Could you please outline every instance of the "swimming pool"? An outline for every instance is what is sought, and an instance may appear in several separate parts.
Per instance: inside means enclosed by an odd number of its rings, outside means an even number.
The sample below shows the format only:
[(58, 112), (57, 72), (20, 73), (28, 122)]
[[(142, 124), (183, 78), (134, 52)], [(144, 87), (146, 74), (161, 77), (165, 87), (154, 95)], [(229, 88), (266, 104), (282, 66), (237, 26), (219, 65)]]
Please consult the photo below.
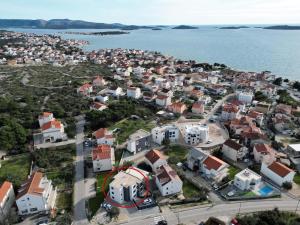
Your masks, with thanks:
[(273, 193), (273, 189), (269, 186), (267, 186), (267, 185), (259, 189), (259, 192), (261, 196), (268, 196), (272, 191)]

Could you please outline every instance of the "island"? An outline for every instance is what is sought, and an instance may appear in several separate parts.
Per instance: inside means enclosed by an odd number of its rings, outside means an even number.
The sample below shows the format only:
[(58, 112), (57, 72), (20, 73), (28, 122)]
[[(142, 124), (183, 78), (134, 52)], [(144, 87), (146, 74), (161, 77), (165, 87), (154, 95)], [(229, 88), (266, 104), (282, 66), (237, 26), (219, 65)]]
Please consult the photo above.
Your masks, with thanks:
[(177, 26), (172, 28), (173, 29), (199, 29), (197, 27), (185, 25), (181, 25)]
[(156, 31), (163, 30), (161, 28), (152, 28), (152, 30)]
[(111, 35), (116, 35), (129, 34), (129, 32), (119, 31), (106, 31), (104, 32), (63, 32), (66, 34), (84, 35), (96, 35), (100, 36)]
[(263, 29), (278, 30), (300, 30), (300, 26), (296, 26), (284, 25), (277, 25), (273, 26), (263, 27)]
[(218, 29), (242, 29), (249, 28), (251, 27), (245, 26), (229, 26), (227, 27), (221, 27)]

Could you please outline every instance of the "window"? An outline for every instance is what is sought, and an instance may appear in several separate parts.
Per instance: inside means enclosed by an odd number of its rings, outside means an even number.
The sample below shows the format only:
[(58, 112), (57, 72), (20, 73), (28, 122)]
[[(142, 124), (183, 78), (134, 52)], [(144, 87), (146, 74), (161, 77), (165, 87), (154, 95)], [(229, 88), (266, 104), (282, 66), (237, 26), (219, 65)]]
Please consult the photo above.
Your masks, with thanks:
[(168, 187), (165, 189), (168, 190)]
[(168, 192), (165, 193), (168, 195)]
[(27, 210), (20, 211), (23, 213), (21, 214), (28, 213), (28, 210)]
[(111, 185), (111, 189), (114, 189), (113, 185), (112, 187)]
[(37, 208), (31, 208), (30, 211), (33, 212), (37, 211)]
[(114, 195), (113, 197), (112, 195), (112, 199), (115, 199)]
[(112, 195), (114, 195), (114, 192), (111, 192)]

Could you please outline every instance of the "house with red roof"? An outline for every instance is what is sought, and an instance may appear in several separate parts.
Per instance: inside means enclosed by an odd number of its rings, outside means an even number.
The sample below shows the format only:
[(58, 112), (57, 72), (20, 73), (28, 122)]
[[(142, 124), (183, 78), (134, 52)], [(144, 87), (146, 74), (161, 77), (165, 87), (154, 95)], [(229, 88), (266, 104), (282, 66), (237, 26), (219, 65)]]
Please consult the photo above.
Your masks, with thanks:
[(233, 161), (236, 162), (239, 160), (240, 160), (244, 159), (248, 152), (248, 148), (242, 145), (231, 139), (227, 139), (223, 144), (222, 149), (223, 156), (224, 156)]
[(225, 178), (228, 174), (228, 169), (229, 165), (227, 163), (216, 157), (211, 155), (209, 155), (202, 161), (201, 166), (201, 172), (208, 178), (216, 182), (221, 182), (223, 178)]
[(101, 128), (99, 129), (94, 132), (93, 133), (93, 138), (94, 136), (97, 141), (98, 146), (99, 145), (103, 144), (112, 146), (115, 140), (115, 139), (112, 132), (110, 131), (106, 128)]
[(114, 150), (111, 146), (102, 144), (104, 145), (99, 145), (92, 150), (92, 154), (93, 168), (94, 172), (98, 172), (112, 170), (115, 160)]
[(163, 95), (158, 95), (156, 98), (156, 104), (159, 106), (166, 107), (172, 104), (171, 101), (171, 97)]
[(41, 127), (42, 135), (43, 133), (44, 142), (54, 142), (58, 140), (64, 140), (68, 138), (64, 132), (64, 125), (59, 121), (55, 119), (53, 120), (48, 122), (42, 125)]
[(180, 102), (176, 102), (168, 106), (168, 110), (174, 113), (181, 114), (187, 109), (187, 107), (184, 103)]
[(94, 101), (90, 107), (91, 111), (92, 110), (102, 111), (108, 108), (105, 104), (98, 102), (95, 101), (95, 103)]
[(0, 187), (0, 224), (2, 224), (7, 217), (10, 211), (10, 210), (14, 203), (15, 199), (15, 195), (12, 183), (5, 181)]
[(205, 110), (205, 106), (204, 103), (200, 102), (195, 102), (192, 107), (192, 112), (196, 114), (203, 114)]
[(253, 153), (255, 162), (258, 163), (266, 162), (267, 163), (271, 163), (275, 161), (276, 160), (276, 156), (275, 151), (273, 148), (266, 144), (262, 143), (258, 144), (255, 144), (253, 148)]
[(264, 117), (264, 114), (260, 112), (252, 110), (250, 110), (247, 115), (249, 117), (253, 119), (253, 121), (254, 121), (260, 126), (262, 125)]
[(162, 196), (166, 196), (173, 195), (177, 193), (180, 193), (182, 190), (183, 183), (180, 178), (177, 174), (170, 166), (166, 164), (167, 165), (163, 165), (158, 168), (157, 171), (155, 178), (155, 182)]
[(19, 215), (27, 215), (36, 213), (41, 212), (46, 212), (51, 210), (55, 208), (55, 204), (57, 193), (52, 184), (52, 181), (48, 179), (43, 173), (39, 172), (34, 172), (21, 186), (19, 190), (16, 198), (16, 202), (18, 209)]
[(77, 93), (79, 93), (85, 96), (89, 96), (93, 91), (93, 86), (90, 84), (88, 83), (86, 83), (84, 84), (77, 89)]
[(234, 120), (232, 119), (237, 119), (240, 112), (240, 110), (238, 106), (233, 104), (227, 103), (229, 104), (224, 104), (222, 108), (221, 118), (223, 121)]
[(92, 83), (93, 83), (93, 86), (97, 87), (101, 87), (106, 85), (107, 83), (103, 77), (102, 76), (99, 76), (95, 77), (95, 78)]
[(280, 186), (281, 186), (286, 182), (292, 183), (295, 175), (296, 174), (294, 170), (291, 169), (283, 164), (279, 162), (273, 162), (270, 164), (263, 162), (261, 166), (261, 174), (262, 174), (267, 177), (275, 183)]
[(145, 155), (145, 162), (149, 165), (150, 165), (153, 171), (156, 172), (158, 168), (162, 166), (167, 164), (166, 157), (159, 151), (155, 149), (148, 151)]
[(42, 127), (44, 124), (54, 120), (54, 117), (52, 112), (43, 112), (42, 115), (39, 115), (38, 119), (40, 127)]

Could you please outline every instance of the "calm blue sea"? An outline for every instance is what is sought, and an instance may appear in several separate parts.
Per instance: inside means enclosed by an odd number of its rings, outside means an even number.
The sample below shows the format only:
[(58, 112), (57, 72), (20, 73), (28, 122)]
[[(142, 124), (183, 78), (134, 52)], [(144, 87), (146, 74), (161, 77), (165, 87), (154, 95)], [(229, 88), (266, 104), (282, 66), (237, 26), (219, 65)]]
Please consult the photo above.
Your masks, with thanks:
[(103, 30), (51, 30), (29, 29), (11, 29), (19, 32), (46, 33), (59, 33), (65, 38), (70, 38), (86, 40), (91, 44), (83, 48), (87, 50), (95, 50), (103, 48), (129, 48), (160, 51), (165, 54), (174, 56), (181, 59), (193, 59), (202, 62), (215, 63), (213, 62), (223, 63), (233, 68), (248, 71), (262, 71), (267, 70), (272, 71), (273, 74), (295, 80), (300, 80), (300, 31), (274, 30), (266, 30), (258, 28), (252, 28), (233, 30), (223, 30), (213, 26), (200, 26), (199, 29), (189, 30), (176, 30), (168, 28), (159, 31), (147, 30), (139, 30), (129, 31), (130, 34), (110, 36), (69, 35), (62, 33), (66, 31), (105, 31)]

